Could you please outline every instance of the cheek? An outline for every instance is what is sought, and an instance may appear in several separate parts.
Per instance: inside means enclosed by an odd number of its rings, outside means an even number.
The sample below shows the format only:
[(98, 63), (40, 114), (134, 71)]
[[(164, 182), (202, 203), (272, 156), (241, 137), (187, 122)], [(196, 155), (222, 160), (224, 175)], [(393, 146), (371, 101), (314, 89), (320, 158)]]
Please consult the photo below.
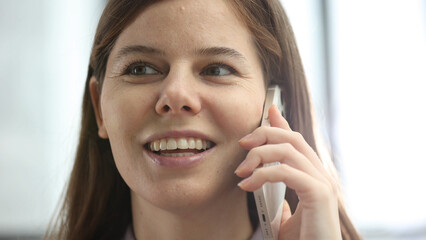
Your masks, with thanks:
[(131, 160), (138, 159), (141, 153), (142, 147), (136, 139), (146, 121), (147, 112), (152, 108), (152, 101), (149, 101), (152, 97), (140, 89), (134, 88), (108, 88), (107, 85), (102, 94), (101, 100), (102, 114), (105, 128), (108, 134), (111, 147), (115, 162), (118, 169), (124, 179), (130, 186), (137, 177), (134, 169), (138, 169), (140, 162)]
[(111, 140), (118, 137), (125, 137), (135, 133), (140, 129), (150, 105), (149, 96), (139, 91), (127, 90), (127, 91), (118, 89), (114, 90), (110, 90), (106, 89), (101, 99), (102, 115), (106, 130)]
[(240, 138), (251, 132), (259, 126), (262, 114), (264, 97), (262, 91), (257, 91), (255, 92), (241, 92), (238, 94), (232, 94), (230, 98), (223, 97), (221, 100), (216, 100), (215, 119), (226, 132), (236, 138)]

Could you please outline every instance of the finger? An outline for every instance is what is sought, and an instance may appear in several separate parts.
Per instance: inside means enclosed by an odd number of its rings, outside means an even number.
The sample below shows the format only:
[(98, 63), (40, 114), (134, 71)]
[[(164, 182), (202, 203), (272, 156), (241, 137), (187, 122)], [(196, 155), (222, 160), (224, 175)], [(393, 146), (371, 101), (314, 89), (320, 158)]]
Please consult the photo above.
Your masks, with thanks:
[[(288, 131), (292, 131), (288, 123), (285, 118), (281, 115), (281, 113), (277, 107), (276, 105), (273, 105), (269, 108), (268, 113), (268, 117), (272, 127), (283, 129)], [(244, 140), (248, 140), (251, 134), (246, 135), (248, 136), (243, 137), (240, 141), (240, 142), (244, 142)], [(264, 126), (260, 128), (268, 128)]]
[(288, 123), (284, 117), (283, 118), (282, 114), (276, 105), (272, 105), (269, 109), (268, 112), (268, 116), (270, 123), (271, 126), (281, 128), (287, 130), (291, 130), (291, 129)]
[[(295, 213), (291, 216), (291, 212), (287, 213), (283, 212), (283, 215), (280, 227), (279, 235), (278, 239), (282, 240), (291, 239), (300, 239), (300, 230), (302, 214), (302, 209), (299, 205), (296, 209)], [(284, 208), (283, 211), (285, 210)]]
[(283, 204), (285, 205), (283, 205), (281, 221), (281, 225), (285, 223), (292, 215), (290, 207), (288, 202), (286, 201), (288, 200), (284, 200)]
[(291, 144), (287, 143), (282, 143), (284, 144), (264, 145), (253, 149), (247, 154), (246, 158), (235, 171), (236, 174), (241, 177), (246, 177), (250, 176), (255, 169), (261, 165), (276, 162), (284, 163), (289, 165), (299, 170), (307, 173), (322, 181), (326, 181), (322, 175), (311, 163), (305, 156), (294, 148)]
[(263, 127), (258, 128), (248, 135), (243, 138), (239, 141), (240, 146), (248, 150), (262, 145), (269, 144), (289, 143), (293, 145), (296, 149), (306, 156), (318, 169), (323, 168), (322, 162), (318, 157), (316, 153), (309, 144), (308, 144), (300, 133), (279, 128), (273, 127)]
[(316, 168), (323, 174), (329, 176), (325, 169), (321, 161), (316, 153), (300, 133), (279, 128), (275, 127), (267, 127), (263, 126), (258, 128), (248, 135), (243, 138), (239, 141), (240, 146), (248, 150), (262, 145), (269, 144), (289, 143), (293, 145), (297, 150), (307, 157)]
[(275, 127), (269, 127), (263, 126), (256, 129), (250, 134), (239, 140), (239, 144), (244, 148), (248, 150), (252, 148), (266, 144), (276, 144), (281, 143), (288, 142), (292, 141), (292, 132), (290, 131)]
[(325, 197), (332, 193), (331, 189), (325, 184), (317, 180), (308, 174), (286, 164), (278, 165), (260, 168), (255, 171), (251, 176), (245, 179), (238, 184), (240, 188), (246, 191), (254, 191), (260, 188), (265, 182), (283, 182), (290, 188), (295, 190), (302, 204), (319, 206), (327, 198)]
[(261, 126), (256, 129), (251, 133), (239, 140), (239, 144), (244, 148), (248, 150), (252, 149), (252, 148), (266, 144), (276, 144), (288, 142), (295, 146), (298, 150), (308, 155), (313, 154), (317, 155), (310, 146), (306, 142), (302, 135), (300, 133), (292, 131), (281, 129), (283, 128)]
[[(286, 119), (282, 116), (277, 106), (273, 105), (272, 105), (268, 111), (268, 115), (270, 122), (271, 127), (276, 127), (292, 131), (292, 130), (289, 124)], [(317, 153), (313, 150), (311, 146), (308, 145), (301, 134), (297, 133), (296, 134), (296, 138), (301, 140), (300, 141), (307, 144), (302, 148), (304, 149), (298, 149), (301, 151), (310, 159), (311, 159), (313, 164), (324, 174), (329, 174), (324, 170), (323, 172), (323, 166), (322, 162), (318, 157)]]

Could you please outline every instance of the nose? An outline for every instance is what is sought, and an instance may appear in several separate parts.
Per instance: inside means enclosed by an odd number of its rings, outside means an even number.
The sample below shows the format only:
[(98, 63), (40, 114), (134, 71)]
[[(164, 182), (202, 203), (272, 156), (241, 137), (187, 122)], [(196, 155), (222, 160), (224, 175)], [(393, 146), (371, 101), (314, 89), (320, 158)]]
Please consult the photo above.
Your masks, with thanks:
[(155, 106), (155, 111), (160, 115), (166, 116), (167, 115), (195, 115), (200, 112), (201, 108), (200, 96), (196, 84), (194, 84), (193, 77), (188, 74), (175, 74), (170, 72), (161, 85), (160, 95), (158, 100)]

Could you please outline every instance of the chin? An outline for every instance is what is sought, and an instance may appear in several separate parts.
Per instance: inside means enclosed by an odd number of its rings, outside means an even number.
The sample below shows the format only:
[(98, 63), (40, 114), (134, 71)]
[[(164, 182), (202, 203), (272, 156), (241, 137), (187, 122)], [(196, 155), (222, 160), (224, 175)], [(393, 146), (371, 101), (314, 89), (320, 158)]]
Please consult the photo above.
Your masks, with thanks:
[(213, 205), (219, 201), (227, 200), (232, 201), (231, 199), (235, 198), (237, 199), (239, 195), (246, 193), (237, 187), (238, 179), (236, 176), (230, 176), (233, 178), (224, 181), (225, 177), (219, 179), (216, 175), (216, 179), (190, 177), (184, 179), (164, 180), (144, 186), (140, 186), (135, 192), (132, 188), (132, 198), (136, 197), (137, 201), (143, 204), (151, 205), (169, 212), (172, 212), (178, 214), (191, 214)]

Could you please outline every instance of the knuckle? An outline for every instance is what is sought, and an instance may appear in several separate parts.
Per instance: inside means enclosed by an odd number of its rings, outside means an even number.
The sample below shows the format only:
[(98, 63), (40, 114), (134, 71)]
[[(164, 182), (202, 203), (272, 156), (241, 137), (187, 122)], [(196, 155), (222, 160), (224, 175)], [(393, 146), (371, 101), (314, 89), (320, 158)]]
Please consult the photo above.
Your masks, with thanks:
[(267, 127), (265, 126), (261, 126), (257, 128), (252, 132), (252, 134), (253, 138), (258, 139), (256, 140), (261, 141), (266, 142), (268, 138), (267, 129)]
[(297, 141), (304, 141), (304, 139), (303, 135), (299, 132), (293, 132), (292, 134), (293, 138)]
[(288, 171), (289, 167), (289, 165), (282, 163), (278, 165), (277, 168), (282, 172)]
[(265, 168), (259, 168), (255, 170), (253, 174), (256, 178), (261, 179), (267, 180), (268, 175), (267, 173), (267, 169)]
[(330, 187), (333, 194), (333, 195), (337, 196), (339, 192), (340, 187), (337, 182), (333, 179), (330, 182), (329, 180)]
[(327, 194), (328, 195), (333, 194), (333, 188), (331, 183), (327, 181), (327, 182), (324, 183), (324, 190)]
[(327, 176), (324, 176), (323, 184), (328, 192), (333, 195), (337, 196), (340, 189), (340, 187), (336, 179), (329, 175), (325, 175)]
[(262, 131), (266, 131), (269, 127), (265, 126), (260, 126), (258, 129), (258, 130), (264, 132)]
[(319, 184), (319, 185), (316, 192), (316, 197), (319, 201), (323, 202), (328, 201), (336, 196), (335, 191), (330, 183), (326, 182), (328, 183)]
[(261, 154), (261, 149), (258, 147), (256, 147), (252, 149), (248, 152), (247, 156), (251, 158), (259, 158)]
[(292, 152), (295, 150), (294, 146), (290, 143), (283, 143), (282, 145), (282, 149), (285, 151)]
[(280, 181), (285, 182), (288, 180), (288, 174), (290, 166), (286, 164), (282, 164), (284, 163), (277, 165), (277, 168), (279, 172)]
[(295, 147), (290, 143), (282, 143), (280, 149), (281, 153), (283, 156), (287, 156), (294, 155), (296, 151)]
[(266, 126), (261, 126), (257, 128), (253, 133), (258, 136), (263, 136), (267, 135), (266, 133), (268, 129), (268, 127)]
[(286, 142), (287, 143), (282, 143), (281, 146), (283, 150), (288, 150), (293, 147), (292, 146), (290, 143)]

